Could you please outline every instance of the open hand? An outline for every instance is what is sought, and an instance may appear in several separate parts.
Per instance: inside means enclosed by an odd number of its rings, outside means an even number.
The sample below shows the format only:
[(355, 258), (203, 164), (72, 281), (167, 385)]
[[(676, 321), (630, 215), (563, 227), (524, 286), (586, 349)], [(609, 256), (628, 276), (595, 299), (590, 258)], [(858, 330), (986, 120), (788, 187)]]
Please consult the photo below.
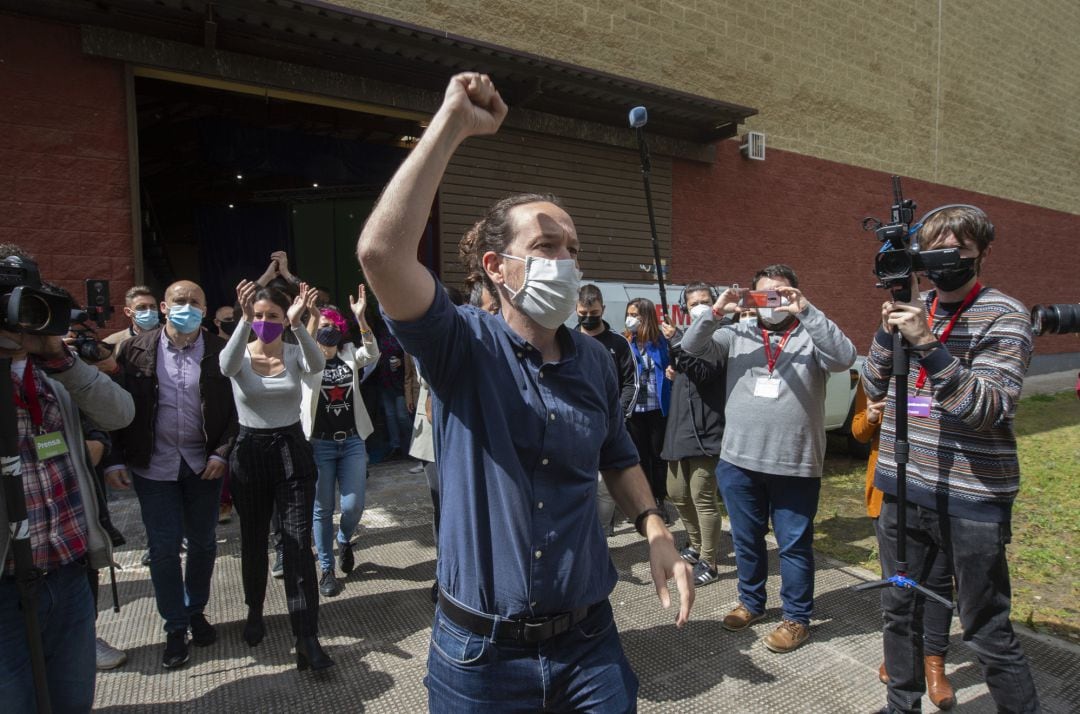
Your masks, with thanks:
[(259, 286), (253, 282), (245, 279), (240, 281), (236, 288), (237, 300), (241, 308), (243, 319), (250, 324), (254, 321), (254, 298)]
[(354, 299), (350, 293), (349, 300), (350, 308), (358, 321), (361, 321), (366, 309), (367, 303), (366, 289), (365, 285), (361, 283), (358, 287), (358, 297)]

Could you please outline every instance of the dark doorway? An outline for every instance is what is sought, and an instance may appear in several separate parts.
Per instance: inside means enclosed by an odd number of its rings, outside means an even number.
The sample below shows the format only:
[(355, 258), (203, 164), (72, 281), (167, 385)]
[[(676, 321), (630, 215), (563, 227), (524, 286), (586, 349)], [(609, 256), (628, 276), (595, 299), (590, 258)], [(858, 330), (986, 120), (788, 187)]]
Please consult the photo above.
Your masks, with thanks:
[[(329, 289), (336, 304), (346, 306), (361, 277), (355, 256), (355, 240), (379, 193), (422, 129), (413, 121), (318, 105), (142, 77), (135, 80), (137, 106), (145, 281), (158, 291), (177, 278), (194, 279), (205, 288), (210, 308), (234, 302), (236, 284), (241, 278), (256, 279), (266, 270), (274, 250), (287, 250), (291, 272), (310, 283)], [(420, 255), (434, 270), (438, 268), (433, 222)]]

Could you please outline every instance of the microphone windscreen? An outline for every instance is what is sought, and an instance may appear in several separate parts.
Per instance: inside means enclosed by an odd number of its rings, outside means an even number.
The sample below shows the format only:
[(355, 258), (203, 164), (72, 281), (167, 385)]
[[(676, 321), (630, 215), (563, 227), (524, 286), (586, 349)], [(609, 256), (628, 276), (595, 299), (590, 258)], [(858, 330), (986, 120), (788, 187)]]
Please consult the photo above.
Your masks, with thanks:
[(629, 113), (629, 123), (631, 128), (640, 128), (645, 126), (648, 121), (648, 115), (646, 107), (642, 106), (638, 106), (631, 109)]

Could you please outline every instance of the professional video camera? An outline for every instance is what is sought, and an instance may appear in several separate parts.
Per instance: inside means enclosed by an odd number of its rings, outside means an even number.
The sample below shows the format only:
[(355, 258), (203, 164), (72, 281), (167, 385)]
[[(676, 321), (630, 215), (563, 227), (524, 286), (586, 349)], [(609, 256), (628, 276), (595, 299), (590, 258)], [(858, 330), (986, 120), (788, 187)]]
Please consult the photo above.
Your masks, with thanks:
[(1074, 304), (1039, 304), (1034, 306), (1031, 311), (1032, 330), (1034, 335), (1053, 334), (1080, 333), (1080, 303)]
[(59, 288), (42, 283), (37, 265), (34, 261), (15, 256), (10, 256), (0, 261), (0, 329), (12, 332), (20, 332), (38, 335), (66, 335), (73, 318), (74, 305), (69, 293)]
[(91, 321), (102, 327), (111, 315), (108, 281), (87, 279), (87, 308), (78, 308), (67, 291), (43, 282), (36, 262), (17, 256), (10, 256), (0, 261), (0, 330), (40, 335), (72, 336), (72, 345), (86, 362), (95, 362), (108, 357), (112, 346), (98, 342)]
[(894, 200), (891, 210), (890, 222), (886, 224), (870, 216), (862, 221), (863, 230), (873, 230), (877, 238), (883, 245), (876, 257), (874, 271), (879, 280), (877, 287), (891, 290), (895, 301), (907, 302), (911, 301), (910, 276), (916, 272), (953, 270), (974, 265), (974, 258), (961, 258), (958, 249), (952, 248), (921, 252), (918, 242), (918, 231), (921, 225), (911, 227), (916, 207), (915, 201), (903, 198), (900, 176), (892, 176)]

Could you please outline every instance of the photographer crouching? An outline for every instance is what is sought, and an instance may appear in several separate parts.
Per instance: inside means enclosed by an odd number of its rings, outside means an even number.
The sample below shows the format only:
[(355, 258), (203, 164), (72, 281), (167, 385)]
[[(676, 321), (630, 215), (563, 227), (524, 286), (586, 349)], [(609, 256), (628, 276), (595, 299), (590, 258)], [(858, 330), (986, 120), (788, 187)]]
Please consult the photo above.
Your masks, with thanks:
[[(10, 363), (22, 488), (25, 499), (41, 650), (44, 656), (48, 696), (54, 711), (89, 712), (93, 704), (95, 677), (95, 609), (86, 569), (107, 567), (112, 557), (109, 537), (99, 522), (94, 476), (84, 441), (84, 427), (111, 430), (123, 428), (134, 418), (132, 397), (99, 370), (81, 361), (63, 342), (63, 334), (30, 334), (66, 332), (71, 301), (60, 291), (42, 283), (32, 258), (15, 244), (0, 244), (0, 359)], [(0, 698), (6, 711), (25, 712), (37, 710), (39, 703), (32, 673), (30, 648), (13, 553), (13, 529), (6, 495), (0, 495), (0, 550), (4, 564), (0, 582)], [(44, 294), (35, 306), (44, 309), (46, 323), (25, 323), (14, 296), (18, 289), (25, 304)], [(20, 318), (15, 325), (7, 318), (14, 314)]]

